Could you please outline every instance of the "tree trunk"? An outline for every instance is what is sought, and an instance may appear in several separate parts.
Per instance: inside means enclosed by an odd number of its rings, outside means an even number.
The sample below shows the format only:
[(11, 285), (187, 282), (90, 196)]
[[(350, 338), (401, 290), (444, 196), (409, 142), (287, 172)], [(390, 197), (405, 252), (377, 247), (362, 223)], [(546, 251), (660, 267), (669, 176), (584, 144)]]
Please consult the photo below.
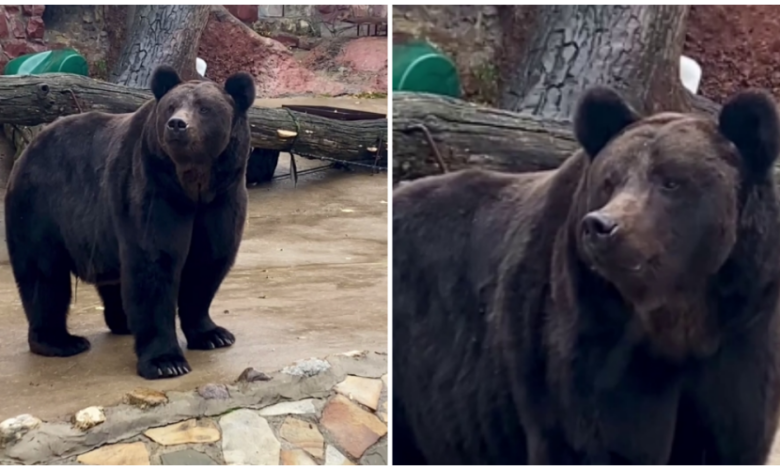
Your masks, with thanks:
[(520, 113), (540, 116), (552, 119), (567, 119), (571, 117), (578, 98), (585, 89), (594, 84), (609, 85), (620, 91), (628, 102), (640, 112), (649, 113), (660, 111), (688, 111), (689, 104), (679, 78), (679, 61), (682, 51), (688, 6), (649, 5), (555, 5), (539, 7), (535, 17), (536, 24), (515, 71), (507, 73), (508, 82), (501, 91), (500, 107)]
[[(295, 152), (297, 155), (387, 166), (387, 119), (351, 121), (340, 121), (292, 111), (285, 109), (252, 107), (248, 112), (253, 147)], [(133, 112), (153, 96), (147, 91), (90, 79), (79, 75), (63, 74), (47, 74), (35, 76), (0, 76), (0, 123), (30, 126), (51, 122), (59, 117), (89, 111), (101, 111), (111, 113)], [(13, 138), (26, 140), (28, 136), (20, 135)]]
[[(476, 105), (448, 97), (418, 93), (399, 92), (393, 94), (393, 182), (413, 179), (442, 172), (424, 133), (419, 130), (419, 125), (425, 125), (431, 134), (448, 170), (453, 171), (474, 167), (506, 172), (523, 172), (553, 169), (580, 147), (572, 135), (572, 123), (568, 120), (556, 120), (528, 114), (520, 114)], [(698, 95), (692, 102), (695, 112), (714, 118), (720, 110), (720, 106)]]
[(198, 78), (195, 66), (200, 36), (207, 23), (210, 9), (209, 5), (136, 5), (134, 9), (134, 16), (119, 60), (111, 76), (111, 82), (137, 88), (149, 88), (151, 75), (155, 68), (160, 65), (170, 65), (178, 71), (183, 80), (188, 80)]

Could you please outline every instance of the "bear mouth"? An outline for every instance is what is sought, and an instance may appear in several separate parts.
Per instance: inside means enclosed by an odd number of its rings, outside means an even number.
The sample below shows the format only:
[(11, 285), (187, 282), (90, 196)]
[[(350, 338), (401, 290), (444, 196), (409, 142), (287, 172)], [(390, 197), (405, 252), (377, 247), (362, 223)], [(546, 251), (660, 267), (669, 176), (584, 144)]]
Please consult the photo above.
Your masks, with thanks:
[(187, 133), (181, 133), (167, 132), (166, 130), (165, 137), (165, 142), (168, 144), (173, 144), (177, 146), (183, 146), (187, 144), (189, 140), (189, 137)]
[(580, 236), (580, 244), (586, 263), (590, 269), (608, 278), (615, 276), (635, 275), (643, 271), (646, 264), (637, 253), (630, 249), (626, 244), (625, 238), (622, 233), (610, 234), (608, 239), (596, 236), (583, 227)]
[(613, 250), (608, 250), (598, 249), (587, 243), (584, 244), (586, 259), (586, 263), (591, 270), (607, 278), (617, 277), (615, 276), (636, 275), (642, 273), (645, 269), (646, 263), (634, 260), (625, 260), (625, 257), (621, 256)]

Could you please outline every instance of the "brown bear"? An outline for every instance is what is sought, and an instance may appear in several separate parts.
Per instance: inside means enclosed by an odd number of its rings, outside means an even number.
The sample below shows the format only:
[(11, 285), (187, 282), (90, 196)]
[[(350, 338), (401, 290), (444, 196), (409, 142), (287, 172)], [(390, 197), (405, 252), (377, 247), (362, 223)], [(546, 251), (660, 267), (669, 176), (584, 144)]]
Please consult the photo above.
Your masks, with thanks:
[(772, 169), (780, 147), (780, 123), (774, 101), (761, 91), (744, 91), (724, 105), (716, 122), (703, 116), (667, 113), (641, 118), (611, 89), (596, 86), (582, 96), (574, 118), (574, 133), (582, 148), (554, 171), (508, 175), (472, 169), (418, 180), (395, 190), (393, 201), (393, 460), (397, 464), (764, 464), (778, 423), (780, 348), (777, 311), (780, 276), (780, 216)]
[(71, 298), (71, 273), (86, 282), (94, 284), (104, 304), (105, 321), (113, 333), (134, 335), (138, 374), (147, 379), (174, 377), (191, 371), (176, 338), (176, 308), (189, 349), (210, 349), (231, 346), (236, 339), (229, 331), (214, 324), (208, 310), (221, 283), (235, 261), (246, 216), (247, 197), (245, 175), (250, 146), (250, 131), (246, 113), (256, 97), (252, 76), (238, 72), (227, 79), (223, 87), (208, 81), (182, 82), (174, 69), (163, 65), (155, 70), (150, 84), (154, 98), (133, 113), (114, 115), (92, 112), (61, 118), (46, 127), (29, 145), (12, 170), (5, 200), (6, 236), (10, 260), (29, 325), (28, 342), (32, 352), (44, 356), (72, 356), (90, 348), (88, 339), (70, 334), (65, 323)]

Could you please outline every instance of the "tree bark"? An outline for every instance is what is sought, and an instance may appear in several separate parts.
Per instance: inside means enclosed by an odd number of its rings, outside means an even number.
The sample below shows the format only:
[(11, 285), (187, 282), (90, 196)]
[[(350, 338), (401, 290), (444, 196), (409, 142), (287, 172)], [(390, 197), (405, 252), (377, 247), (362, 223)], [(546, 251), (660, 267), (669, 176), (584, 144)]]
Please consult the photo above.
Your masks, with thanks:
[[(422, 124), (429, 130), (448, 170), (453, 171), (474, 167), (506, 172), (523, 172), (553, 169), (580, 147), (573, 136), (571, 122), (567, 119), (550, 119), (534, 115), (522, 114), (476, 105), (448, 97), (418, 93), (399, 92), (393, 94), (393, 182), (409, 180), (442, 172), (426, 137), (417, 127)], [(712, 117), (718, 114), (720, 106), (702, 97), (692, 100), (695, 112)]]
[(134, 17), (118, 62), (111, 76), (112, 83), (138, 88), (148, 88), (153, 71), (159, 65), (169, 65), (176, 69), (184, 81), (198, 78), (195, 67), (199, 40), (208, 20), (210, 5), (136, 5), (134, 9)]
[[(362, 161), (381, 166), (387, 166), (387, 120), (339, 121), (281, 109), (252, 107), (248, 112), (252, 136), (252, 145), (259, 148), (292, 151), (302, 156), (319, 157), (352, 162)], [(111, 113), (133, 112), (152, 97), (150, 92), (69, 74), (47, 74), (35, 76), (0, 76), (0, 123), (30, 126), (51, 122), (62, 116), (90, 111), (101, 111)], [(279, 134), (279, 130), (297, 133), (297, 137), (286, 137)]]
[(585, 89), (594, 84), (609, 85), (621, 92), (629, 103), (639, 111), (647, 114), (659, 111), (688, 111), (689, 103), (679, 78), (679, 60), (682, 50), (688, 6), (649, 5), (555, 5), (539, 7), (535, 17), (536, 24), (515, 71), (508, 73), (508, 82), (501, 91), (500, 107), (527, 115), (535, 115), (550, 119), (567, 119), (571, 117), (578, 98)]

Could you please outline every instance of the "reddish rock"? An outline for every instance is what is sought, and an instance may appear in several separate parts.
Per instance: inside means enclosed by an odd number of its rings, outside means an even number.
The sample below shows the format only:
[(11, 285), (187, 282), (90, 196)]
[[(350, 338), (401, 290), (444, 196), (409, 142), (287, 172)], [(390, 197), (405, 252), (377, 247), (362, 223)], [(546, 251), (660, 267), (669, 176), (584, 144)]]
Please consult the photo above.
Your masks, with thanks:
[(28, 38), (33, 39), (43, 39), (45, 30), (44, 22), (42, 18), (38, 16), (30, 18), (28, 22), (27, 27), (27, 34)]
[(279, 436), (297, 448), (303, 449), (314, 457), (323, 458), (324, 454), (323, 450), (324, 444), (324, 439), (316, 425), (296, 418), (288, 417), (284, 422), (279, 430)]
[(281, 465), (305, 465), (314, 466), (319, 465), (302, 450), (298, 449), (291, 450), (281, 450)]
[(21, 11), (21, 7), (20, 6), (12, 5), (6, 5), (4, 6), (7, 15), (15, 14), (20, 12)]
[(388, 68), (387, 45), (387, 37), (363, 37), (348, 41), (343, 45), (342, 50), (336, 60), (340, 65), (344, 65), (355, 71), (362, 72), (383, 73), (386, 77)]
[(336, 395), (328, 403), (322, 413), (321, 425), (328, 431), (334, 442), (354, 458), (360, 458), (366, 450), (387, 433), (387, 426), (375, 416), (361, 408), (342, 395)]
[[(370, 82), (360, 77), (346, 79), (358, 81), (357, 87), (344, 82), (344, 76), (329, 77), (327, 70), (339, 68), (334, 61), (332, 48), (324, 47), (332, 42), (323, 45), (322, 61), (317, 57), (308, 61), (300, 60), (286, 47), (278, 41), (252, 33), (248, 33), (241, 25), (227, 21), (220, 21), (212, 11), (199, 43), (198, 56), (208, 63), (207, 77), (221, 83), (231, 74), (240, 71), (246, 71), (256, 79), (257, 95), (260, 98), (310, 94), (319, 94), (340, 95), (350, 90), (373, 91), (373, 86), (365, 87)], [(386, 42), (385, 49), (381, 51), (382, 57), (387, 58)], [(386, 92), (388, 87), (383, 87), (380, 91)], [(306, 56), (314, 56), (314, 50)]]
[(4, 45), (4, 50), (8, 57), (12, 59), (28, 53), (35, 52), (31, 44), (25, 41), (21, 40), (13, 40), (15, 41), (10, 41)]
[(777, 33), (780, 26), (780, 5), (697, 5), (691, 7), (686, 24), (686, 39), (682, 53), (697, 61), (703, 70), (702, 80), (699, 93), (721, 104), (734, 93), (747, 87), (763, 88), (772, 92), (776, 98), (780, 96), (780, 76), (777, 72), (777, 64), (780, 59), (780, 37)]
[(243, 22), (252, 23), (258, 20), (258, 7), (255, 5), (229, 5), (224, 7), (234, 16)]
[(14, 37), (18, 39), (22, 39), (26, 38), (26, 28), (24, 22), (18, 18), (13, 18), (13, 25), (12, 29)]
[(45, 5), (27, 5), (22, 7), (23, 13), (27, 16), (42, 16), (45, 10)]
[(7, 21), (4, 15), (0, 14), (0, 39), (5, 39), (9, 37), (10, 31), (8, 27)]
[(382, 389), (382, 381), (380, 380), (348, 375), (341, 383), (337, 384), (334, 390), (367, 407), (373, 410), (377, 410)]

